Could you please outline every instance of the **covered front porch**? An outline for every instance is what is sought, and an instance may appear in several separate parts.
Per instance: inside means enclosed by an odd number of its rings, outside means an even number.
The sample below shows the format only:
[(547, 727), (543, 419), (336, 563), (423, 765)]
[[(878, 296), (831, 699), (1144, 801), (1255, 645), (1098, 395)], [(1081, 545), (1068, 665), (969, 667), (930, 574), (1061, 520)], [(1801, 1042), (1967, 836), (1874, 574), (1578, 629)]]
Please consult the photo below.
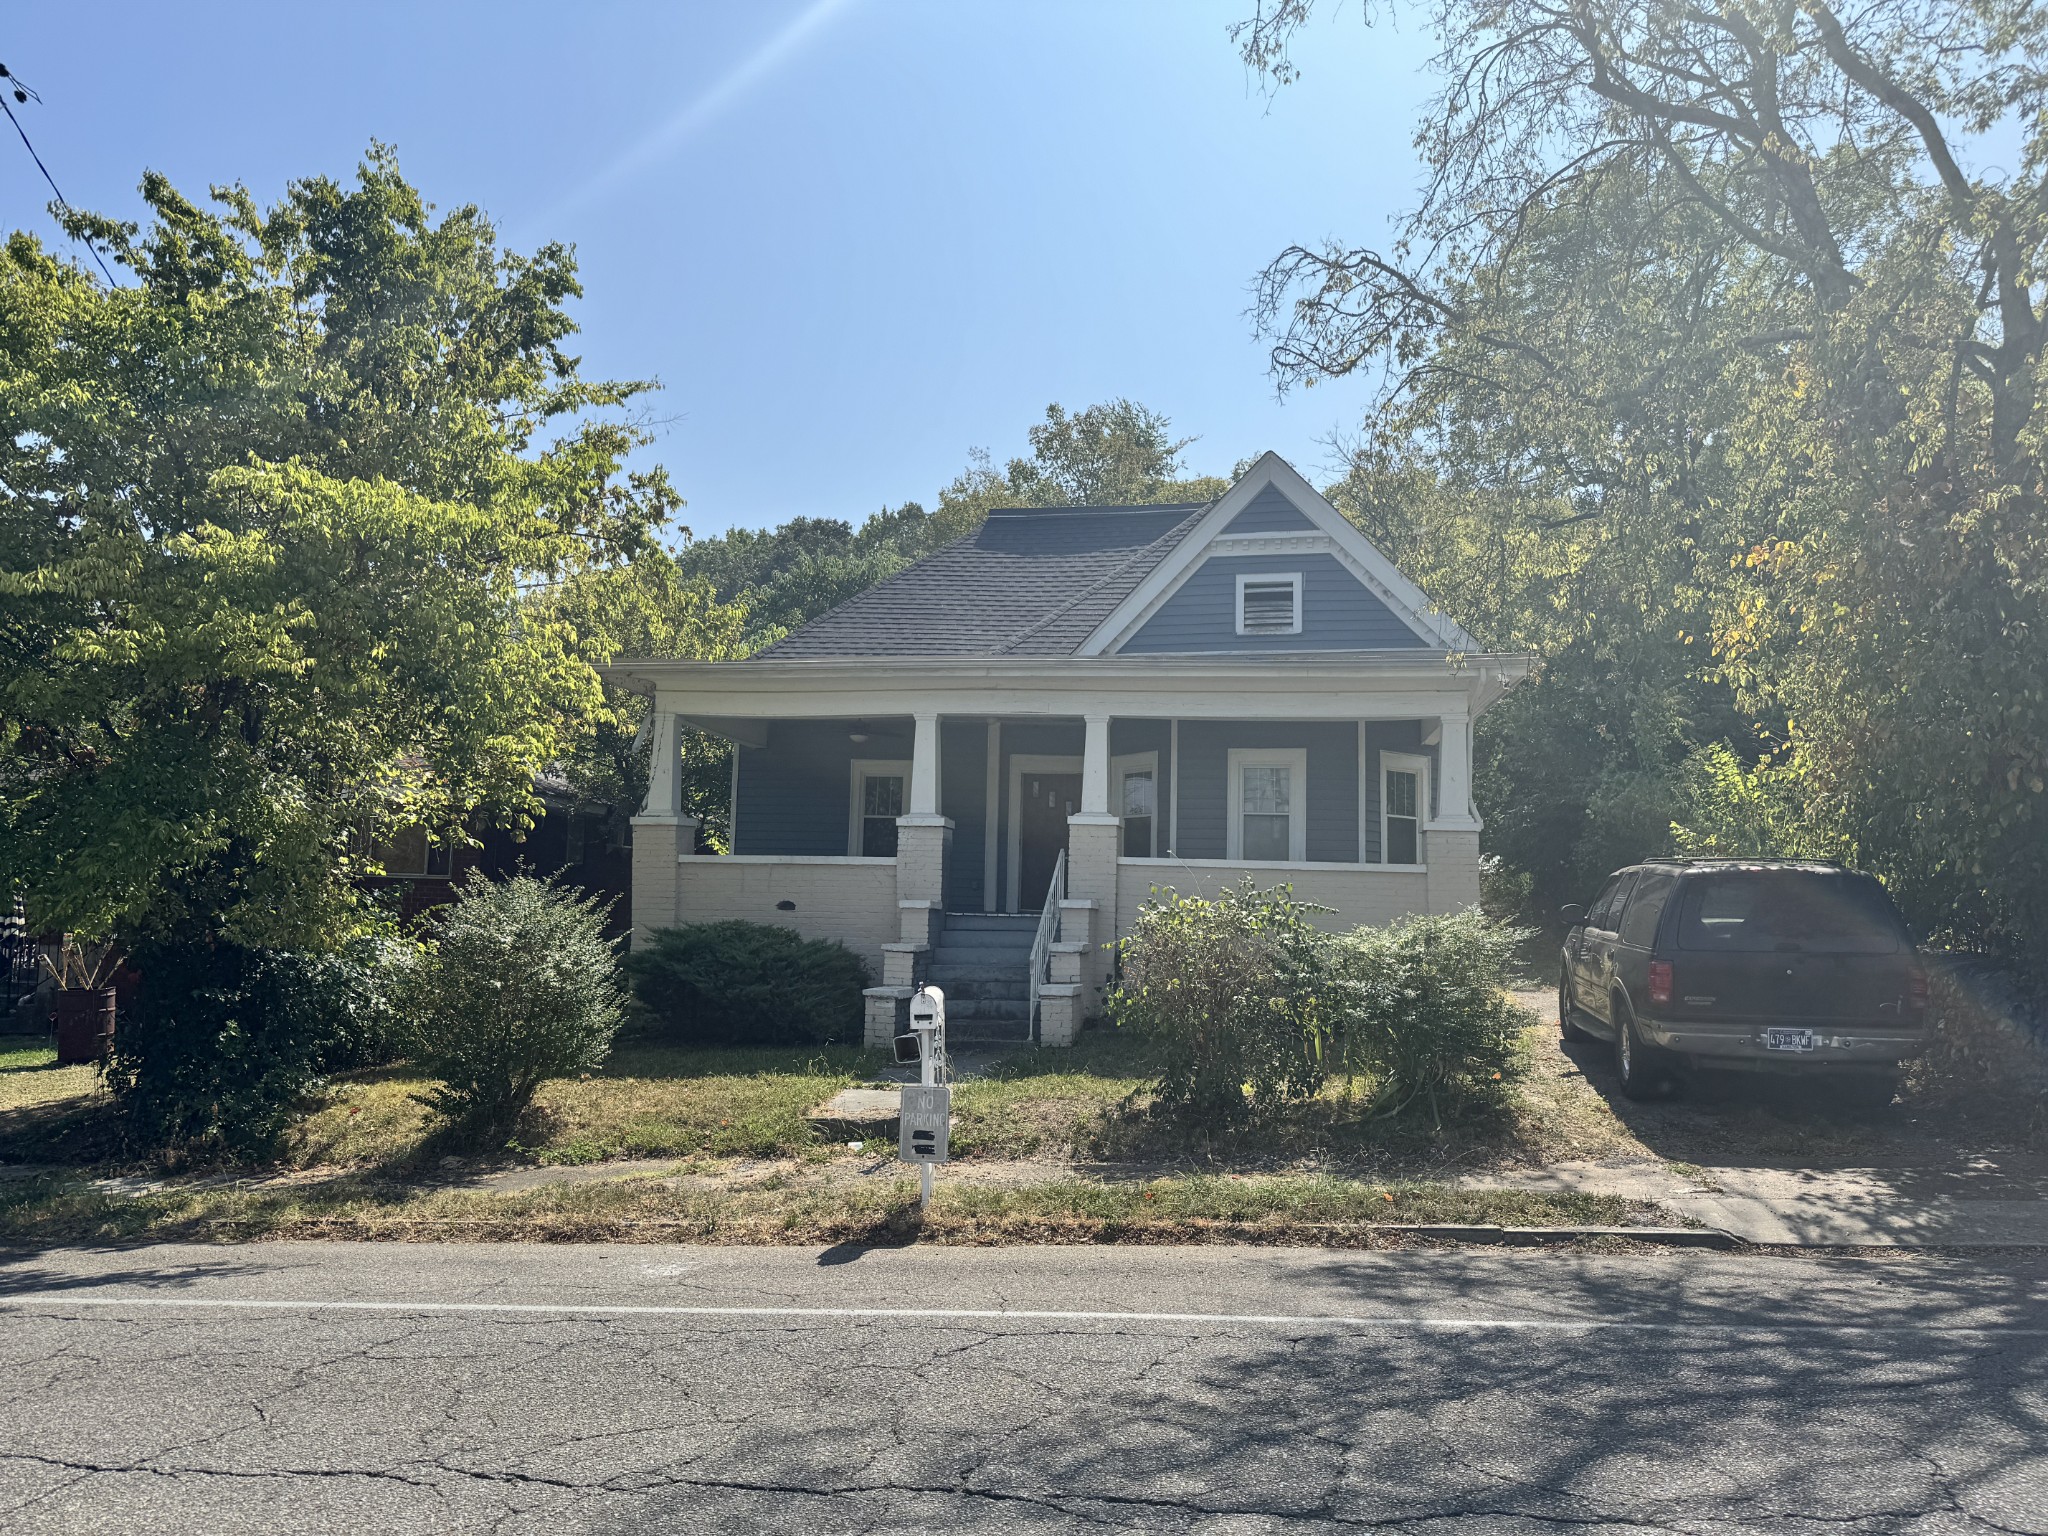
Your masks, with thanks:
[[(984, 661), (924, 663), (900, 680), (820, 663), (634, 663), (632, 675), (655, 694), (655, 753), (648, 806), (635, 823), (636, 928), (744, 917), (844, 942), (866, 958), (880, 983), (869, 995), (870, 1035), (886, 1036), (913, 988), (929, 979), (948, 989), (950, 1016), (973, 1032), (1063, 1044), (1098, 1007), (1112, 953), (1153, 887), (1211, 892), (1247, 874), (1333, 908), (1322, 920), (1336, 928), (1467, 906), (1478, 899), (1478, 822), (1471, 805), (1470, 720), (1500, 680), (1435, 658), (1303, 660), (1287, 669), (1225, 660), (1171, 668), (1119, 657), (1012, 666)], [(730, 853), (699, 855), (696, 823), (683, 814), (676, 769), (678, 732), (690, 725), (735, 742)]]

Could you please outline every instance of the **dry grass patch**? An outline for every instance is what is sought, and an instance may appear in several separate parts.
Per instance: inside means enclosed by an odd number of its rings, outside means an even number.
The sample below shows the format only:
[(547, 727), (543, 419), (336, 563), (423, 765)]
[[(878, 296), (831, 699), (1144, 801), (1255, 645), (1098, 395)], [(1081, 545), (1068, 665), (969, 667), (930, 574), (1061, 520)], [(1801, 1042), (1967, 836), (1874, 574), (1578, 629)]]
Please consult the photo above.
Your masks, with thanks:
[[(848, 1048), (706, 1051), (626, 1044), (596, 1074), (547, 1083), (515, 1130), (508, 1150), (514, 1157), (542, 1164), (582, 1164), (625, 1158), (801, 1155), (816, 1145), (807, 1114), (840, 1089), (860, 1080), (880, 1063), (877, 1054)], [(284, 1154), (286, 1165), (402, 1169), (438, 1160), (446, 1152), (437, 1119), (417, 1101), (430, 1079), (395, 1071), (359, 1075), (332, 1088), (324, 1105), (288, 1133)]]
[(1393, 1239), (1374, 1230), (1388, 1224), (1447, 1223), (1517, 1226), (1623, 1225), (1660, 1214), (1611, 1197), (1371, 1183), (1325, 1178), (1168, 1178), (1121, 1185), (1066, 1179), (1016, 1185), (943, 1184), (928, 1216), (917, 1212), (915, 1179), (907, 1173), (873, 1177), (816, 1177), (746, 1183), (647, 1178), (544, 1186), (514, 1194), (408, 1188), (355, 1174), (295, 1184), (240, 1187), (204, 1182), (139, 1194), (111, 1193), (78, 1180), (49, 1178), (0, 1189), (0, 1241), (41, 1246), (81, 1242), (323, 1238), (458, 1241), (685, 1241), (744, 1244), (814, 1244), (852, 1242), (1249, 1242), (1362, 1246)]
[(57, 1066), (54, 1048), (46, 1036), (0, 1036), (0, 1162), (78, 1161), (105, 1143), (107, 1137), (106, 1112), (109, 1101), (91, 1064)]

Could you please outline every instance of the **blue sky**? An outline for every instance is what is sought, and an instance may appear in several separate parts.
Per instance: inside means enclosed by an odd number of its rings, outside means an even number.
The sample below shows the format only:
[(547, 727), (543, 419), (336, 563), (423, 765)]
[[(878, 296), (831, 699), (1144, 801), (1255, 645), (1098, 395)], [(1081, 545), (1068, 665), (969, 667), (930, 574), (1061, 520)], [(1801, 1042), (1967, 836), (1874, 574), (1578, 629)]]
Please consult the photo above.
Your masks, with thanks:
[[(210, 181), (242, 180), (264, 199), (297, 174), (349, 174), (371, 137), (395, 144), (408, 175), (443, 207), (478, 202), (517, 249), (555, 237), (576, 244), (588, 297), (576, 309), (590, 372), (661, 380), (659, 445), (699, 534), (808, 515), (859, 518), (887, 503), (931, 499), (978, 445), (1011, 456), (1049, 401), (1076, 407), (1123, 394), (1172, 416), (1196, 471), (1216, 472), (1271, 446), (1315, 476), (1330, 457), (1322, 440), (1359, 419), (1364, 385), (1333, 385), (1277, 399), (1245, 313), (1252, 276), (1283, 245), (1333, 236), (1379, 243), (1417, 194), (1411, 130), (1428, 94), (1426, 35), (1362, 25), (1356, 5), (1317, 25), (1302, 81), (1270, 99), (1245, 72), (1224, 32), (1252, 0), (765, 0), (748, 4), (412, 4), (50, 6), (9, 16), (0, 55), (45, 97), (23, 120), (73, 202), (130, 215), (145, 166), (197, 193)], [(20, 145), (0, 147), (5, 219), (49, 232), (43, 186)]]

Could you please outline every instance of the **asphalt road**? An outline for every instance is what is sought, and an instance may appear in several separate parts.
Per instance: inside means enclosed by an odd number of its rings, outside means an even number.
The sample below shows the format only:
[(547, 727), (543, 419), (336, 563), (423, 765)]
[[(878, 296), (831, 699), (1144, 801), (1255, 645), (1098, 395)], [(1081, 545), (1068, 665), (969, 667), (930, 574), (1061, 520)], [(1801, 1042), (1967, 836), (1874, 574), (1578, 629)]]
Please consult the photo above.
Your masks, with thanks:
[(1350, 1255), (1243, 1249), (1010, 1249), (865, 1252), (676, 1248), (273, 1244), (0, 1255), (0, 1533), (798, 1532), (1139, 1530), (1233, 1536), (1382, 1525), (1511, 1531), (1602, 1526), (1678, 1531), (2048, 1532), (2048, 1262), (2038, 1259), (1586, 1258), (1522, 1251)]

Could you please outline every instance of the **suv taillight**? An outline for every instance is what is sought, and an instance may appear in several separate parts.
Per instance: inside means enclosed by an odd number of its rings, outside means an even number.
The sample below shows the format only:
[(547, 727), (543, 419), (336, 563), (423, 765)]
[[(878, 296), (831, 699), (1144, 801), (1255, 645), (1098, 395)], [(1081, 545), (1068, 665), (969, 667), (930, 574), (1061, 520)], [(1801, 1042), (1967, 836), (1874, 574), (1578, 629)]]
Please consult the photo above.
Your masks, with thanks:
[(1674, 990), (1673, 966), (1670, 961), (1652, 960), (1648, 969), (1648, 998), (1652, 1004), (1667, 1005), (1672, 1001)]
[(1905, 1003), (1909, 1010), (1918, 1011), (1926, 1009), (1931, 1001), (1929, 978), (1925, 970), (1915, 965), (1907, 973), (1905, 984)]

